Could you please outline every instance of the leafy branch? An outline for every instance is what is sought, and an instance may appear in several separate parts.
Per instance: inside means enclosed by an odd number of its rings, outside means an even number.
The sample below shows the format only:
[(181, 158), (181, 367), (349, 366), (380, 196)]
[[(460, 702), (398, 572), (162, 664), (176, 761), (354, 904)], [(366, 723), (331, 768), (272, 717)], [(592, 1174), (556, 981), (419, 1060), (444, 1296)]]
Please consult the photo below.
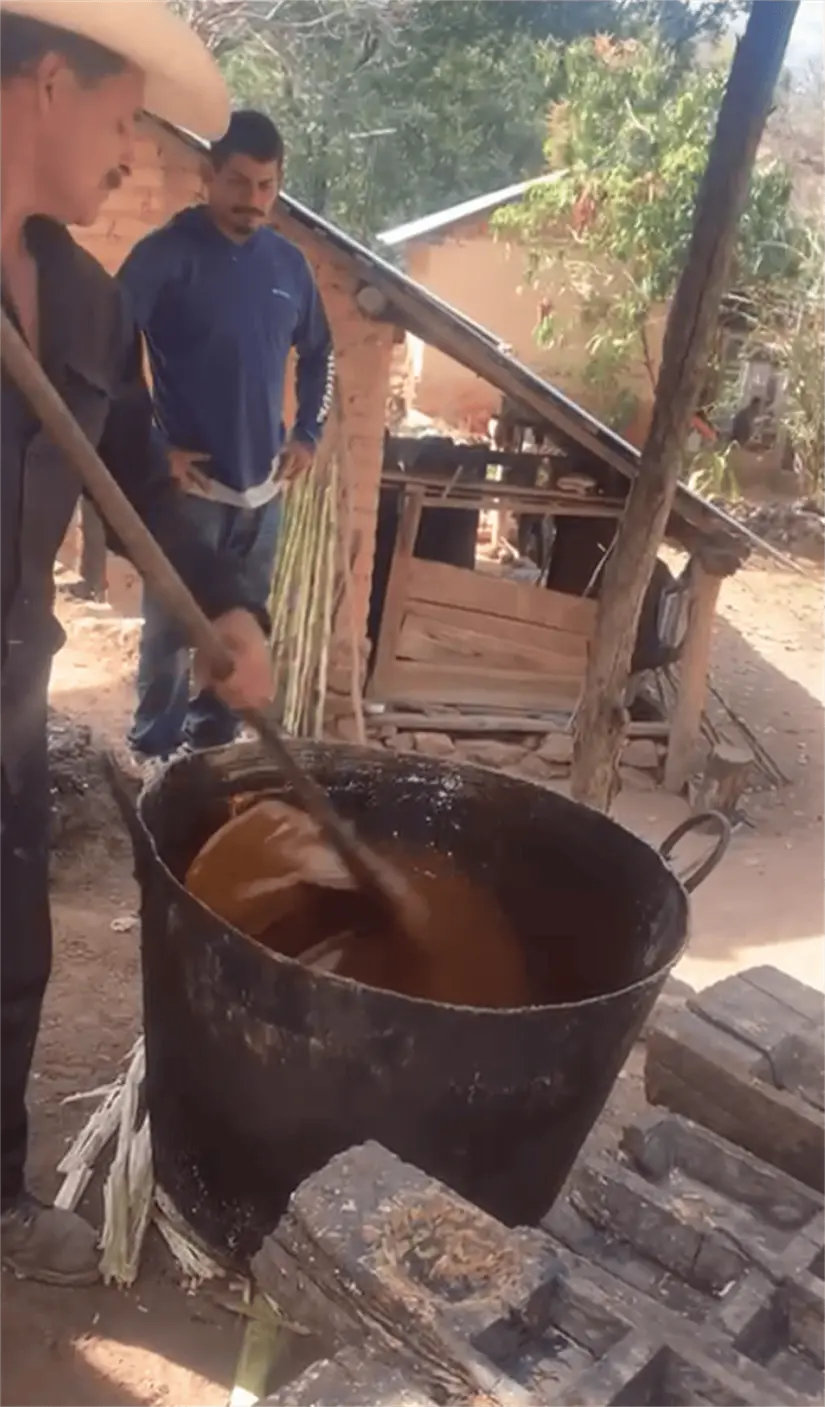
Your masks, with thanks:
[[(711, 63), (686, 65), (680, 52), (662, 41), (661, 26), (649, 26), (628, 37), (598, 35), (555, 50), (554, 61), (562, 73), (564, 98), (550, 108), (544, 158), (555, 179), (532, 188), (524, 202), (499, 211), (494, 223), (501, 234), (519, 239), (528, 248), (530, 275), (537, 283), (550, 270), (577, 289), (580, 304), (572, 319), (539, 319), (538, 341), (561, 343), (583, 325), (588, 330), (586, 378), (602, 411), (620, 426), (630, 415), (634, 374), (643, 368), (651, 392), (656, 378), (653, 330), (663, 321), (687, 252), (696, 198), (725, 83), (725, 70)], [(757, 167), (739, 231), (731, 285), (761, 319), (778, 299), (786, 309), (804, 286), (809, 227), (793, 206), (791, 173), (785, 163), (776, 160)]]
[[(647, 17), (687, 63), (697, 38), (714, 31), (733, 12), (740, 0), (707, 0), (689, 7), (666, 0), (171, 0), (220, 59), (237, 102), (267, 111), (281, 127), (287, 147), (289, 191), (364, 239), (386, 227), (540, 172), (545, 112), (561, 96), (564, 73), (552, 50), (554, 40), (566, 45), (603, 29), (630, 37)], [(688, 25), (671, 12), (691, 11)]]

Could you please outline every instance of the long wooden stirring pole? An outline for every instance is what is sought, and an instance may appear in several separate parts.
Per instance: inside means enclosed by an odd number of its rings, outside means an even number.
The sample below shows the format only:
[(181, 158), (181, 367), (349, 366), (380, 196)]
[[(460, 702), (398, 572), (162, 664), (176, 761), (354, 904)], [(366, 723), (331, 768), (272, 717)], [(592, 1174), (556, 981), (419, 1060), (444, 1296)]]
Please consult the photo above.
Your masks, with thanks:
[[(67, 456), (103, 516), (150, 587), (181, 626), (192, 647), (199, 651), (217, 680), (228, 679), (234, 668), (233, 660), (207, 617), (98, 455), (5, 311), (0, 309), (0, 355), (4, 369), (20, 389), (57, 447)], [(337, 812), (322, 789), (304, 772), (293, 756), (270, 709), (248, 709), (242, 714), (269, 750), (302, 805), (345, 864), (358, 886), (380, 904), (391, 924), (419, 945), (425, 941), (426, 915), (422, 902), (402, 874), (367, 847)]]

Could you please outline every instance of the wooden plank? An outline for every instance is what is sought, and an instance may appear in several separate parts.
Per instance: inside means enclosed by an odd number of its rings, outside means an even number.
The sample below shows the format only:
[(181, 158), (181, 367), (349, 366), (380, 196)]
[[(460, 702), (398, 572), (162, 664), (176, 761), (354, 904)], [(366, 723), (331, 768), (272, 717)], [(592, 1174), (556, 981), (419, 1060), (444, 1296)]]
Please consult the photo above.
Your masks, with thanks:
[(409, 611), (416, 617), (435, 624), (479, 633), (522, 648), (568, 657), (574, 660), (586, 661), (588, 642), (587, 635), (517, 620), (513, 620), (447, 604), (439, 605), (429, 602), (416, 601), (409, 603)]
[(763, 965), (758, 967), (747, 969), (742, 975), (742, 979), (759, 991), (773, 996), (806, 1022), (821, 1026), (825, 1020), (825, 1001), (821, 992), (786, 973), (770, 965)]
[(389, 470), (381, 474), (382, 487), (397, 487), (409, 490), (424, 488), (426, 504), (473, 509), (507, 506), (509, 511), (542, 515), (615, 518), (620, 517), (624, 508), (624, 499), (559, 493), (551, 489), (525, 487), (492, 481), (458, 481), (421, 474)]
[(699, 560), (693, 558), (690, 591), (688, 625), (680, 662), (677, 695), (671, 722), (671, 730), (664, 779), (666, 789), (677, 794), (681, 792), (694, 770), (701, 733), (702, 715), (706, 697), (713, 626), (722, 578), (706, 571)]
[[(724, 979), (689, 999), (689, 1008), (716, 1027), (734, 1036), (766, 1057), (776, 1086), (823, 1109), (823, 1025), (825, 1021), (825, 997), (773, 968), (756, 969), (756, 982), (748, 972)], [(807, 1008), (808, 1014), (803, 1014), (799, 1007)]]
[(592, 503), (584, 502), (580, 505), (565, 505), (559, 508), (550, 508), (540, 499), (515, 498), (508, 494), (498, 494), (494, 497), (477, 495), (470, 496), (451, 492), (445, 494), (430, 490), (425, 492), (425, 506), (461, 509), (478, 512), (498, 510), (509, 512), (516, 516), (559, 517), (567, 516), (588, 519), (617, 520), (622, 514), (614, 508), (604, 506), (599, 500)]
[(823, 1188), (823, 1113), (800, 1096), (775, 1088), (769, 1059), (744, 1041), (705, 1020), (704, 1016), (683, 1006), (656, 1014), (648, 1031), (645, 1073), (645, 1088), (648, 1100), (690, 1118), (821, 1192)]
[(499, 707), (550, 708), (555, 704), (568, 707), (575, 702), (581, 692), (581, 676), (540, 678), (534, 670), (525, 671), (505, 670), (494, 671), (478, 666), (435, 666), (395, 660), (388, 683), (384, 698), (410, 703), (483, 704), (490, 708)]
[(532, 585), (486, 576), (481, 573), (434, 562), (413, 559), (410, 570), (408, 596), (410, 602), (426, 602), (475, 610), (494, 616), (589, 636), (593, 629), (596, 613), (596, 602), (548, 590)]
[(819, 1037), (825, 1014), (825, 1000), (820, 993), (814, 993), (817, 1009), (816, 1018), (812, 1020), (800, 1016), (799, 1012), (790, 1007), (774, 992), (765, 990), (749, 981), (746, 971), (721, 980), (691, 997), (688, 1003), (690, 1009), (715, 1026), (728, 1032), (771, 1059), (776, 1046), (797, 1027), (802, 1031), (811, 1031)]
[(423, 504), (423, 493), (418, 490), (406, 496), (402, 509), (388, 580), (373, 669), (366, 693), (368, 697), (385, 690), (387, 681), (394, 664), (399, 636), (408, 597), (411, 569), (414, 563), (413, 553), (420, 523)]
[[(551, 717), (520, 712), (516, 713), (462, 713), (445, 708), (426, 712), (387, 710), (379, 714), (369, 714), (366, 721), (368, 729), (394, 728), (406, 731), (443, 731), (449, 733), (484, 734), (564, 734), (563, 715), (569, 716), (570, 708), (562, 707)], [(647, 722), (629, 725), (628, 737), (666, 739), (668, 730), (667, 723)]]
[(533, 670), (542, 677), (579, 673), (583, 677), (585, 660), (508, 643), (499, 637), (430, 622), (409, 612), (403, 622), (397, 649), (397, 659), (437, 664), (474, 663), (490, 669)]
[[(420, 487), (442, 493), (453, 492), (460, 494), (478, 491), (492, 497), (509, 494), (515, 498), (535, 497), (545, 503), (547, 512), (555, 512), (558, 507), (574, 512), (579, 507), (589, 504), (598, 504), (619, 514), (623, 510), (625, 498), (601, 495), (596, 492), (577, 493), (556, 488), (521, 484), (504, 480), (457, 478), (449, 474), (441, 475), (425, 472), (388, 469), (383, 471), (381, 477), (382, 486), (396, 486), (410, 491)], [(577, 472), (568, 464), (561, 469), (568, 474)], [(537, 455), (536, 464), (541, 459)]]

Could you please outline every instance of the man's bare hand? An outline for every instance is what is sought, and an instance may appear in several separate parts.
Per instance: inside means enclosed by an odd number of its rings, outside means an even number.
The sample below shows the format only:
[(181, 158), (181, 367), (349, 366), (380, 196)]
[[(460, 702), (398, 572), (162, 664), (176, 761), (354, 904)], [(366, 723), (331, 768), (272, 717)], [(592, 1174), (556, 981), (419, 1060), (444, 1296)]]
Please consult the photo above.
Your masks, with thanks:
[(274, 679), (271, 653), (268, 641), (255, 617), (245, 610), (237, 609), (226, 613), (214, 621), (214, 626), (224, 646), (234, 660), (235, 668), (229, 678), (221, 681), (216, 680), (200, 656), (195, 657), (195, 671), (199, 684), (210, 689), (229, 707), (238, 712), (265, 707), (272, 699), (274, 691)]
[(315, 456), (315, 447), (297, 439), (290, 439), (286, 444), (280, 455), (278, 470), (278, 477), (287, 482), (291, 482), (300, 478), (311, 469)]
[(171, 476), (183, 490), (195, 489), (208, 495), (211, 490), (210, 478), (198, 466), (209, 462), (210, 455), (173, 448), (169, 452), (169, 465)]

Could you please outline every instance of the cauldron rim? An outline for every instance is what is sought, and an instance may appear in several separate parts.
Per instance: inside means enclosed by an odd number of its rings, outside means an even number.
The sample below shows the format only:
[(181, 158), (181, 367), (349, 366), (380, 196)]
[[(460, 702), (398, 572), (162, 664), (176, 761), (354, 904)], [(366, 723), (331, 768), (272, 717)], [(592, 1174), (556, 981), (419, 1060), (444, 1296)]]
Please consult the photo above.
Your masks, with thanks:
[[(245, 740), (172, 759), (143, 787), (136, 808), (143, 841), (149, 844), (154, 861), (185, 900), (255, 951), (286, 967), (296, 981), (330, 983), (345, 993), (367, 993), (371, 1002), (388, 1005), (392, 1011), (427, 1009), (434, 1017), (463, 1014), (491, 1019), (511, 1020), (514, 1015), (537, 1019), (550, 1012), (579, 1012), (631, 994), (651, 984), (673, 968), (686, 951), (690, 936), (690, 906), (688, 892), (671, 866), (654, 845), (609, 816), (550, 789), (533, 779), (513, 777), (473, 763), (452, 763), (447, 759), (424, 758), (410, 753), (410, 760), (425, 775), (450, 774), (488, 779), (493, 776), (498, 784), (530, 790), (566, 810), (587, 811), (595, 824), (618, 831), (653, 857), (681, 902), (683, 939), (673, 954), (647, 974), (623, 986), (575, 1001), (534, 1004), (526, 1007), (493, 1008), (437, 1002), (373, 987), (331, 972), (307, 968), (297, 960), (267, 948), (252, 937), (221, 918), (187, 890), (162, 857), (154, 835), (145, 818), (145, 806), (176, 770), (190, 770), (199, 763), (220, 773), (224, 771), (220, 764), (230, 759), (246, 765), (232, 769), (237, 790), (242, 790), (244, 779), (256, 776), (261, 789), (269, 784), (260, 773), (277, 775), (277, 768), (258, 742)], [(390, 759), (376, 750), (342, 742), (301, 740), (292, 744), (300, 754), (302, 748), (363, 763), (365, 752), (377, 762)]]

